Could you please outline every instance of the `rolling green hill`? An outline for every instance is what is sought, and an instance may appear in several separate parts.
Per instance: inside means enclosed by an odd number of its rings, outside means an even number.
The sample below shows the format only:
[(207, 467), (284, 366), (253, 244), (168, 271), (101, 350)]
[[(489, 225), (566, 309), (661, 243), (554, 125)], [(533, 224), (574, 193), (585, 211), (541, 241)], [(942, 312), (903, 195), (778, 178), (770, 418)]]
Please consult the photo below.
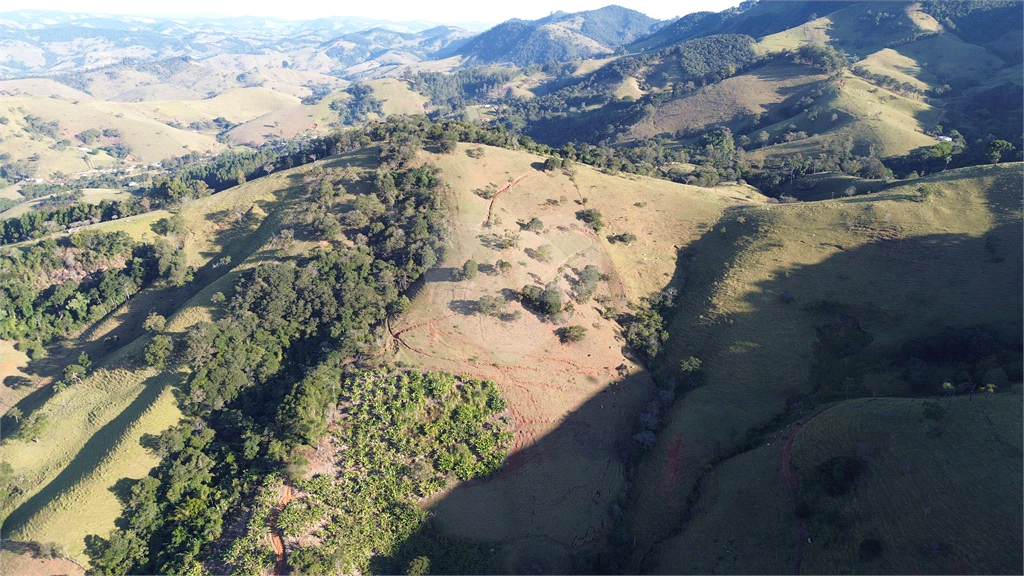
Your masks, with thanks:
[[(672, 408), (656, 446), (639, 464), (630, 532), (637, 535), (640, 561), (648, 547), (677, 531), (698, 535), (706, 519), (721, 533), (723, 519), (703, 515), (705, 486), (699, 479), (738, 450), (737, 464), (722, 463), (722, 474), (738, 474), (746, 467), (738, 462), (761, 458), (744, 452), (769, 440), (774, 448), (757, 448), (763, 456), (775, 451), (774, 439), (785, 433), (784, 425), (816, 407), (842, 398), (939, 395), (943, 381), (984, 383), (992, 378), (1011, 383), (1021, 380), (1021, 263), (1019, 258), (1021, 225), (1021, 164), (964, 169), (848, 199), (742, 209), (732, 212), (683, 254), (675, 277), (681, 291), (656, 375), (679, 381), (679, 361), (693, 355), (702, 361), (696, 386)], [(941, 341), (965, 351), (963, 340), (982, 336), (986, 344), (973, 355), (958, 357), (928, 352)], [(792, 517), (772, 500), (767, 484), (748, 497), (765, 499), (764, 511), (781, 523)], [(843, 569), (834, 557), (809, 570), (831, 572)], [(693, 566), (666, 564), (660, 571), (692, 571)], [(998, 433), (1017, 437), (1007, 420)], [(936, 191), (923, 202), (918, 187)], [(750, 563), (748, 571), (778, 570)], [(714, 567), (704, 559), (698, 571)], [(971, 564), (968, 570), (982, 570), (982, 564)]]

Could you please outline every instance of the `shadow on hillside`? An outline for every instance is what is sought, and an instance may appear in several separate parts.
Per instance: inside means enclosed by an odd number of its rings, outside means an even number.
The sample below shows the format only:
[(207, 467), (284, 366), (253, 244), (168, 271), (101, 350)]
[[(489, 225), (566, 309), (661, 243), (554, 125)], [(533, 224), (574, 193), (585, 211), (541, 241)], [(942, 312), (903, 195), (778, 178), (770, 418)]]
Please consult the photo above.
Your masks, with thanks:
[[(462, 484), (432, 505), (432, 530), (477, 538), (481, 557), (493, 546), (501, 557), (501, 569), (513, 573), (550, 573), (566, 571), (567, 561), (574, 572), (636, 571), (656, 565), (657, 545), (680, 529), (687, 516), (695, 486), (710, 465), (753, 448), (787, 422), (786, 414), (804, 414), (817, 402), (873, 394), (857, 380), (867, 372), (883, 368), (899, 375), (901, 367), (877, 363), (910, 339), (933, 335), (947, 325), (995, 325), (1012, 355), (1019, 357), (1022, 305), (1020, 202), (992, 191), (986, 200), (995, 212), (1018, 213), (980, 238), (962, 234), (937, 234), (908, 238), (875, 237), (856, 248), (832, 249), (819, 264), (792, 265), (786, 273), (755, 282), (740, 310), (719, 314), (708, 300), (731, 260), (748, 248), (746, 235), (756, 235), (759, 224), (750, 212), (733, 211), (703, 237), (681, 251), (671, 285), (680, 290), (665, 351), (653, 373), (664, 387), (678, 382), (676, 403), (661, 413), (679, 424), (641, 457), (640, 415), (657, 390), (632, 376), (612, 384), (564, 418), (558, 427), (511, 456), (492, 478)], [(412, 557), (429, 553), (422, 543), (399, 544), (393, 557), (378, 559), (384, 571), (404, 571)], [(687, 389), (678, 368), (681, 357), (702, 357), (710, 373), (701, 374), (697, 388)], [(616, 484), (602, 484), (602, 467), (634, 469), (633, 487), (623, 493)], [(829, 373), (821, 355), (805, 358), (793, 343), (815, 340), (815, 350), (831, 351), (842, 379)], [(616, 456), (590, 466), (578, 464), (600, 453), (612, 441)], [(738, 327), (761, 327), (756, 341), (737, 343)], [(532, 551), (524, 543), (526, 533), (558, 543)], [(593, 523), (573, 524), (584, 501)], [(757, 505), (739, 523), (758, 525)], [(592, 492), (589, 499), (572, 498), (574, 488)], [(458, 566), (438, 566), (438, 572), (460, 572)], [(792, 530), (792, 526), (765, 525), (764, 530)], [(792, 380), (792, 369), (805, 375), (805, 381)], [(981, 270), (969, 277), (963, 270)]]
[[(413, 557), (428, 555), (431, 573), (475, 573), (484, 569), (501, 573), (601, 573), (619, 568), (615, 557), (603, 553), (603, 545), (620, 513), (616, 499), (621, 490), (622, 472), (641, 447), (631, 437), (641, 431), (638, 415), (657, 396), (647, 374), (643, 372), (613, 382), (563, 419), (557, 428), (508, 457), (502, 468), (489, 478), (464, 482), (431, 507), (431, 523), (396, 547), (392, 555), (374, 559), (374, 568), (381, 573), (404, 573)], [(470, 554), (452, 555), (438, 545), (440, 534), (456, 535), (471, 540)], [(497, 565), (488, 566), (485, 559), (497, 557)]]
[[(11, 533), (23, 528), (28, 521), (48, 504), (54, 501), (90, 474), (119, 444), (128, 428), (142, 416), (168, 384), (167, 380), (159, 375), (147, 379), (143, 384), (143, 390), (123, 411), (94, 433), (74, 457), (55, 478), (17, 508), (5, 519), (2, 528), (3, 537), (7, 538)], [(50, 422), (50, 426), (59, 426), (60, 422)]]

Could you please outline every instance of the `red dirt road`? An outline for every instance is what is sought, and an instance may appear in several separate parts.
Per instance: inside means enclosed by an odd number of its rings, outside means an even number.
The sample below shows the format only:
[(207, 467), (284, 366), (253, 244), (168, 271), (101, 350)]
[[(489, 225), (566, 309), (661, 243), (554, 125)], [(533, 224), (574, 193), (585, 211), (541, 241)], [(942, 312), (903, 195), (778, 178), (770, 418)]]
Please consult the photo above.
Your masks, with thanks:
[(277, 560), (272, 572), (273, 576), (281, 576), (287, 573), (286, 557), (284, 549), (283, 540), (276, 526), (278, 516), (281, 510), (294, 498), (290, 486), (286, 485), (284, 487), (276, 509), (271, 519), (270, 532), (271, 541)]

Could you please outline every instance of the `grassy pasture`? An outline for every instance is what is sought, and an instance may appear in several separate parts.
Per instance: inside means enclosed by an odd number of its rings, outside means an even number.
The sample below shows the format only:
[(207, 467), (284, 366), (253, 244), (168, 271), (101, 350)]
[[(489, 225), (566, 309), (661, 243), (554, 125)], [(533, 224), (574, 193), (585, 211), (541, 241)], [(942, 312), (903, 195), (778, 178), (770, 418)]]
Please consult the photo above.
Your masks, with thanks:
[(260, 87), (238, 88), (223, 92), (214, 97), (200, 100), (187, 100), (153, 101), (127, 104), (121, 105), (149, 117), (164, 122), (175, 121), (186, 125), (194, 121), (208, 121), (218, 117), (223, 117), (231, 122), (242, 123), (282, 108), (298, 105), (300, 99), (275, 91)]
[[(483, 158), (471, 159), (461, 143), (452, 155), (423, 154), (423, 158), (440, 166), (451, 188), (453, 256), (429, 273), (409, 312), (392, 321), (389, 329), (396, 339), (396, 360), (425, 369), (444, 369), (495, 380), (510, 403), (516, 435), (510, 460), (495, 478), (458, 487), (429, 503), (438, 526), (449, 533), (503, 542), (502, 555), (509, 571), (526, 569), (558, 570), (568, 553), (599, 551), (613, 522), (608, 507), (623, 487), (624, 471), (617, 447), (628, 441), (637, 414), (654, 390), (649, 377), (624, 348), (616, 324), (601, 317), (602, 307), (591, 300), (553, 323), (510, 301), (507, 310), (521, 312), (521, 318), (506, 321), (470, 312), (480, 296), (506, 294), (525, 285), (554, 281), (568, 294), (573, 271), (593, 263), (611, 279), (600, 284), (597, 294), (622, 311), (626, 302), (666, 285), (678, 246), (695, 238), (731, 204), (756, 202), (743, 188), (701, 189), (657, 180), (603, 175), (587, 166), (574, 166), (575, 175), (539, 171), (542, 157), (486, 146)], [(451, 273), (470, 257), (487, 266), (502, 258), (513, 265), (508, 275), (481, 273), (472, 280), (452, 281)], [(587, 327), (586, 339), (576, 344), (560, 344), (554, 331), (565, 323)], [(606, 214), (606, 227), (596, 234), (575, 217), (586, 206)], [(519, 247), (488, 248), (488, 236), (519, 232)], [(607, 243), (606, 234), (632, 231), (639, 238), (630, 246)], [(491, 201), (472, 193), (489, 185), (505, 190)], [(550, 261), (536, 260), (527, 251), (550, 245)], [(539, 233), (519, 228), (535, 216), (544, 223)]]
[[(56, 171), (72, 174), (94, 168), (107, 168), (117, 165), (118, 161), (103, 152), (93, 155), (79, 149), (121, 142), (131, 145), (133, 157), (145, 162), (154, 162), (173, 156), (179, 156), (191, 150), (202, 151), (209, 150), (218, 146), (213, 137), (171, 127), (121, 104), (94, 100), (68, 101), (63, 99), (16, 96), (2, 99), (0, 114), (12, 119), (8, 125), (0, 127), (0, 135), (4, 140), (4, 149), (16, 160), (38, 154), (39, 159), (35, 162), (37, 176), (47, 176)], [(45, 122), (56, 120), (60, 125), (59, 139), (69, 139), (73, 142), (66, 150), (60, 151), (51, 148), (57, 142), (47, 137), (33, 140), (21, 129), (25, 124), (23, 117), (29, 114), (39, 116)], [(74, 136), (89, 128), (118, 130), (122, 136), (115, 138), (103, 138), (86, 147)]]
[(48, 78), (21, 78), (23, 79), (4, 80), (0, 81), (0, 91), (6, 96), (32, 96), (42, 98), (59, 98), (71, 101), (78, 100), (92, 100), (93, 96)]
[(385, 117), (394, 114), (400, 115), (411, 114), (422, 114), (428, 101), (426, 97), (410, 89), (408, 83), (402, 80), (391, 78), (386, 78), (367, 82), (373, 89), (375, 97), (384, 101), (382, 107)]
[(667, 574), (691, 573), (696, 574), (728, 573), (739, 574), (788, 574), (794, 544), (791, 526), (794, 520), (790, 494), (779, 470), (783, 442), (771, 441), (724, 462), (702, 477), (697, 492), (699, 496), (682, 531), (660, 543), (651, 554), (643, 568), (644, 573)]
[[(15, 348), (15, 342), (0, 339), (0, 382), (6, 382), (9, 377), (11, 382), (30, 377), (23, 371), (30, 361), (25, 353)], [(15, 388), (4, 384), (0, 389), (0, 411), (5, 413), (30, 391), (23, 388)]]
[[(865, 196), (803, 204), (753, 206), (731, 211), (682, 253), (675, 280), (682, 289), (659, 373), (662, 378), (680, 378), (676, 366), (690, 354), (702, 359), (701, 385), (675, 404), (655, 447), (639, 464), (637, 477), (647, 479), (635, 486), (629, 523), (642, 551), (672, 533), (686, 507), (685, 500), (707, 461), (741, 443), (749, 429), (764, 425), (781, 413), (787, 400), (814, 393), (812, 374), (818, 327), (831, 322), (836, 310), (854, 316), (873, 340), (856, 358), (864, 366), (875, 366), (906, 339), (935, 333), (945, 326), (993, 325), (1009, 338), (1021, 331), (1021, 190), (1024, 186), (1020, 165), (978, 167), (952, 171)], [(884, 369), (863, 369), (859, 374), (861, 390), (880, 395), (900, 395), (908, 393), (899, 369), (883, 363)], [(822, 384), (833, 394), (858, 394), (838, 377)], [(922, 203), (914, 200), (921, 184), (932, 186), (937, 194)], [(998, 249), (992, 254), (984, 247), (990, 236)]]
[(663, 133), (673, 134), (680, 130), (689, 131), (704, 130), (722, 124), (729, 126), (735, 131), (745, 128), (750, 120), (744, 117), (768, 112), (784, 102), (798, 100), (802, 94), (815, 88), (827, 77), (823, 74), (809, 74), (810, 70), (803, 66), (784, 64), (774, 64), (735, 76), (702, 88), (686, 96), (671, 101), (659, 107), (652, 120), (635, 125), (629, 135), (636, 137), (651, 137)]
[(983, 47), (963, 42), (951, 34), (941, 34), (926, 38), (895, 48), (898, 53), (919, 63), (926, 71), (935, 76), (945, 78), (948, 83), (957, 84), (981, 82), (987, 79), (1005, 66), (1004, 62)]
[[(945, 412), (937, 421), (925, 417), (927, 400), (886, 398), (845, 401), (820, 415), (798, 432), (793, 447), (793, 465), (801, 471), (802, 497), (812, 509), (808, 523), (810, 542), (803, 546), (802, 573), (1016, 573), (1021, 571), (1022, 478), (1021, 439), (1022, 404), (1019, 385), (1012, 390), (996, 394), (987, 401), (981, 396), (935, 400)], [(866, 467), (846, 494), (834, 497), (807, 491), (818, 465), (836, 456), (859, 457)], [(866, 558), (859, 545), (869, 539), (882, 542), (879, 556)]]
[(640, 88), (635, 77), (631, 77), (624, 80), (612, 92), (615, 97), (620, 99), (628, 96), (636, 99), (641, 97), (644, 93)]
[(288, 139), (307, 131), (320, 134), (327, 131), (329, 124), (337, 119), (337, 113), (329, 109), (330, 97), (312, 105), (297, 104), (269, 112), (246, 122), (228, 131), (227, 136), (232, 142), (240, 144), (251, 143), (258, 145), (272, 139)]
[(873, 73), (892, 77), (901, 82), (910, 83), (922, 91), (941, 86), (937, 78), (922, 67), (916, 60), (890, 48), (886, 48), (868, 56), (862, 60), (857, 62), (856, 66), (862, 67)]
[(37, 556), (37, 547), (30, 544), (24, 543), (5, 541), (0, 546), (0, 572), (7, 574), (16, 574), (24, 576), (50, 576), (56, 574), (71, 576), (84, 576), (85, 571), (83, 567), (68, 559), (45, 559)]
[[(844, 78), (845, 85), (840, 90), (831, 85), (812, 105), (823, 108), (816, 120), (811, 120), (805, 113), (756, 129), (752, 139), (763, 130), (769, 133), (772, 144), (763, 148), (751, 148), (747, 156), (756, 162), (770, 156), (789, 156), (799, 152), (805, 157), (813, 156), (823, 149), (828, 138), (851, 136), (855, 142), (854, 153), (866, 156), (872, 146), (876, 154), (882, 157), (904, 155), (917, 148), (934, 144), (936, 139), (924, 134), (924, 130), (932, 128), (942, 111), (923, 102), (898, 95), (848, 74)], [(803, 131), (811, 137), (790, 142), (783, 142), (784, 134), (791, 132)], [(830, 118), (834, 112), (837, 116), (836, 121)]]
[(829, 39), (828, 31), (832, 26), (832, 21), (827, 17), (821, 17), (799, 26), (760, 38), (753, 46), (754, 51), (760, 55), (780, 52), (784, 50), (796, 50), (802, 45), (807, 43), (822, 44), (827, 43)]

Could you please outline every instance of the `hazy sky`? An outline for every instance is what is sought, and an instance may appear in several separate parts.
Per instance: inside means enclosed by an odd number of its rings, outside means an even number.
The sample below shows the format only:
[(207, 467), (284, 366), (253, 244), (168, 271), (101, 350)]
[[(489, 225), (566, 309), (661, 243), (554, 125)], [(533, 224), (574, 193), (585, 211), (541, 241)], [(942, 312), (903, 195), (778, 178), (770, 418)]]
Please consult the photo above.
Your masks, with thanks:
[(270, 16), (292, 19), (306, 19), (329, 15), (356, 16), (395, 21), (424, 20), (439, 22), (500, 22), (510, 18), (537, 19), (557, 10), (572, 12), (598, 8), (613, 3), (640, 11), (657, 19), (667, 19), (698, 11), (720, 11), (739, 4), (740, 0), (544, 0), (434, 2), (427, 0), (407, 0), (311, 2), (279, 1), (175, 0), (171, 2), (149, 3), (132, 0), (102, 0), (93, 2), (65, 0), (6, 0), (0, 10), (41, 9), (54, 9), (72, 12), (178, 14), (209, 13), (220, 13), (233, 16), (242, 15)]

